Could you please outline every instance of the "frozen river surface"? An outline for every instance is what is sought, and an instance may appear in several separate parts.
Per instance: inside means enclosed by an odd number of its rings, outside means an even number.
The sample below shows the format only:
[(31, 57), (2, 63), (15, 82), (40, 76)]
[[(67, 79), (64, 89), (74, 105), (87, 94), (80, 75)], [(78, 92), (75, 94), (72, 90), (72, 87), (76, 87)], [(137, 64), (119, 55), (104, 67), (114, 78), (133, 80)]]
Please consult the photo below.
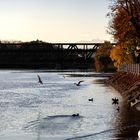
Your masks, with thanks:
[[(96, 73), (90, 72), (77, 72), (79, 71), (72, 72), (68, 71), (66, 72), (28, 71), (14, 71), (7, 70), (3, 71), (0, 71), (0, 140), (128, 140), (137, 140), (137, 133), (140, 128), (140, 113), (134, 110), (127, 110), (120, 94), (111, 87), (104, 84), (103, 79), (104, 81), (105, 77), (97, 76)], [(114, 97), (119, 98), (119, 105), (112, 104), (112, 98), (116, 98)], [(38, 81), (37, 74), (39, 74), (44, 84), (39, 84)], [(81, 80), (83, 80), (80, 87), (74, 84)], [(79, 113), (79, 116), (73, 118), (72, 114), (76, 114)], [(93, 98), (93, 102), (87, 99)], [(118, 106), (120, 110), (117, 110)]]

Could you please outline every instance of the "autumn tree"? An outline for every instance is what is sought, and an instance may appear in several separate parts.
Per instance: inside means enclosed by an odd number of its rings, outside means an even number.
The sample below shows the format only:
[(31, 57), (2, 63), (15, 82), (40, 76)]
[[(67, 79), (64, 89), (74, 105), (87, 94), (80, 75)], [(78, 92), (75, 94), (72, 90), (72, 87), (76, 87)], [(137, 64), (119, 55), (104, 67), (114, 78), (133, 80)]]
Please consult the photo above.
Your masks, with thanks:
[(99, 72), (106, 71), (104, 72), (112, 70), (113, 69), (114, 71), (113, 63), (110, 57), (110, 51), (112, 48), (112, 44), (111, 46), (110, 42), (106, 42), (97, 50), (95, 58), (95, 63), (96, 71)]
[(138, 63), (139, 62), (140, 56), (140, 0), (112, 0), (113, 2), (113, 4), (111, 6), (111, 12), (108, 14), (111, 18), (111, 20), (109, 24), (109, 33), (113, 35), (116, 42), (122, 46), (126, 49), (128, 53), (132, 54), (134, 61), (136, 58)]
[(128, 64), (132, 63), (132, 55), (128, 53), (127, 52), (121, 44), (117, 45), (115, 46), (117, 47), (113, 47), (110, 51), (110, 56), (113, 62), (114, 62), (114, 65), (118, 70), (122, 64)]

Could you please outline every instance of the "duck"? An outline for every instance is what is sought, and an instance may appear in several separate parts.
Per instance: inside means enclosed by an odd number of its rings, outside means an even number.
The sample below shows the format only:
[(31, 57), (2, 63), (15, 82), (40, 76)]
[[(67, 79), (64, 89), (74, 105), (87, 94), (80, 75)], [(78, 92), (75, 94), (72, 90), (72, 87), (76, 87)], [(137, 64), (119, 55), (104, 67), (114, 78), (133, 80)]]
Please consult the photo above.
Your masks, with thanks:
[(89, 98), (91, 99), (88, 99), (88, 101), (92, 101), (93, 103), (93, 98)]
[(72, 114), (72, 117), (76, 117), (79, 116), (79, 113), (75, 114)]
[(119, 112), (120, 111), (120, 107), (118, 106), (116, 110)]

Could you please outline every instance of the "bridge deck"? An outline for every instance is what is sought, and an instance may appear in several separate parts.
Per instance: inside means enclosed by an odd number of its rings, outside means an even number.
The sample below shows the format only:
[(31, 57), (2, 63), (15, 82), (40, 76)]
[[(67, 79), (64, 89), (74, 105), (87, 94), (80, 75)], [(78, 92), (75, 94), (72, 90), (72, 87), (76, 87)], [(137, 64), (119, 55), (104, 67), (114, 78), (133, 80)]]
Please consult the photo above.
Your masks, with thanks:
[[(93, 63), (93, 54), (96, 53), (97, 49), (99, 49), (105, 43), (49, 43), (41, 42), (33, 41), (35, 42), (13, 43), (0, 43), (0, 63), (2, 67), (2, 64), (5, 68), (5, 64), (7, 66), (17, 65), (16, 64), (20, 66), (21, 65), (26, 65), (28, 64), (34, 66), (35, 64), (42, 65), (48, 64), (55, 65), (59, 64), (62, 65), (70, 65), (75, 64), (76, 67), (79, 63), (81, 66), (85, 66), (91, 64), (89, 63)], [(111, 44), (114, 45), (114, 43)]]

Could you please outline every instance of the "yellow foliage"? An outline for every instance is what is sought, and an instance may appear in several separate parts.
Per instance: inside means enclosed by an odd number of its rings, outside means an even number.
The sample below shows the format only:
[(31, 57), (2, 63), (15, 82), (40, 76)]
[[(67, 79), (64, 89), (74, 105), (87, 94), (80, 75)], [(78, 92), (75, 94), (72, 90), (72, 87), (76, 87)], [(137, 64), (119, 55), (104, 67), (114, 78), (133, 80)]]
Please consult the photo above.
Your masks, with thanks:
[(132, 62), (132, 56), (131, 55), (126, 53), (126, 51), (123, 47), (122, 45), (117, 45), (117, 46), (111, 49), (110, 52), (110, 57), (114, 63), (114, 66), (118, 68), (119, 70), (120, 65), (125, 64), (133, 63)]

